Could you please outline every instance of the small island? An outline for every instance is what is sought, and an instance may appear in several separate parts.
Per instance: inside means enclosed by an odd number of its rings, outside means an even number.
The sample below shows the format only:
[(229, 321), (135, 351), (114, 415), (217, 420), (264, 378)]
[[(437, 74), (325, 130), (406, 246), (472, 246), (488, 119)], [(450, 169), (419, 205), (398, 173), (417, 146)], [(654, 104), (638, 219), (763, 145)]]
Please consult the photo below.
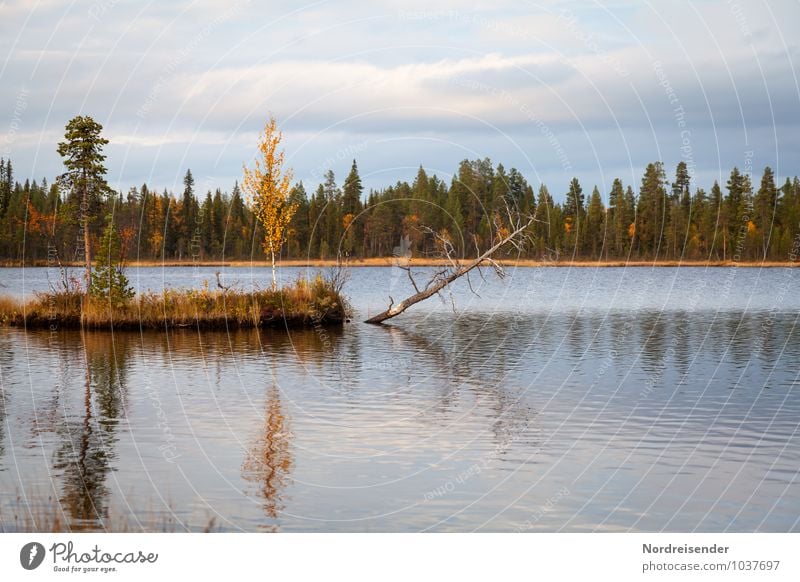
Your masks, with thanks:
[(351, 311), (341, 292), (344, 279), (341, 270), (334, 270), (330, 276), (300, 277), (289, 286), (279, 286), (276, 271), (276, 258), (285, 241), (288, 227), (298, 205), (290, 200), (292, 171), (284, 168), (284, 152), (278, 149), (282, 136), (273, 117), (269, 119), (259, 144), (259, 155), (252, 169), (244, 168), (243, 188), (249, 196), (254, 216), (261, 228), (263, 250), (271, 259), (272, 279), (270, 288), (244, 291), (223, 285), (217, 272), (216, 289), (211, 290), (206, 280), (201, 289), (167, 289), (160, 292), (135, 293), (127, 278), (124, 245), (115, 223), (112, 203), (100, 239), (94, 244), (91, 225), (99, 223), (96, 210), (102, 198), (113, 199), (113, 192), (106, 183), (103, 148), (109, 141), (101, 136), (102, 126), (87, 116), (77, 116), (67, 124), (64, 142), (57, 146), (67, 171), (58, 177), (58, 187), (66, 189), (74, 201), (79, 201), (79, 248), (84, 257), (84, 276), (82, 280), (69, 274), (54, 247), (48, 253), (48, 262), (58, 267), (59, 277), (48, 292), (40, 292), (30, 301), (0, 296), (0, 325), (54, 330), (62, 328), (167, 330), (176, 328), (229, 329), (268, 327), (305, 327), (343, 324)]
[(349, 316), (349, 306), (334, 282), (329, 278), (318, 275), (310, 279), (300, 278), (290, 285), (279, 288), (248, 292), (225, 289), (210, 290), (207, 281), (201, 289), (173, 290), (135, 294), (123, 301), (105, 301), (85, 294), (79, 290), (64, 290), (38, 294), (35, 298), (25, 301), (5, 297), (0, 299), (0, 325), (50, 330), (80, 328), (115, 330), (166, 330), (180, 328), (189, 328), (207, 330), (223, 330), (268, 327), (289, 328), (342, 325)]

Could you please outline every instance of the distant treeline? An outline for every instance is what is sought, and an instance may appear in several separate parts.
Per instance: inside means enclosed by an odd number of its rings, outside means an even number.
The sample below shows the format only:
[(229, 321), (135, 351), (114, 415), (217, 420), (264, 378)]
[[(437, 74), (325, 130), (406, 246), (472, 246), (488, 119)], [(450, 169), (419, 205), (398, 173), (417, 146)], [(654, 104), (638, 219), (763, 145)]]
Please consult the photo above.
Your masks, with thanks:
[[(754, 187), (749, 175), (734, 168), (724, 186), (715, 182), (708, 191), (692, 184), (685, 162), (678, 165), (673, 179), (667, 177), (661, 162), (649, 164), (637, 189), (615, 178), (605, 203), (596, 185), (588, 195), (576, 178), (567, 185), (564, 203), (555, 203), (547, 185), (534, 189), (519, 172), (484, 160), (463, 160), (449, 184), (420, 168), (412, 183), (400, 182), (364, 196), (356, 162), (340, 188), (331, 170), (310, 196), (302, 181), (293, 188), (292, 197), (298, 204), (282, 254), (284, 258), (332, 259), (339, 255), (362, 258), (389, 256), (409, 246), (413, 256), (437, 256), (441, 235), (450, 239), (461, 256), (472, 256), (491, 245), (503, 225), (507, 207), (535, 215), (525, 258), (544, 259), (759, 261), (766, 260), (787, 261), (793, 253), (793, 242), (800, 233), (800, 180), (788, 179), (778, 188), (773, 171), (767, 167)], [(124, 192), (92, 197), (89, 209), (81, 209), (79, 197), (46, 181), (15, 181), (11, 160), (0, 160), (0, 260), (11, 261), (81, 260), (81, 219), (87, 216), (95, 244), (111, 214), (125, 245), (127, 260), (264, 260), (259, 227), (237, 184), (231, 191), (196, 192), (191, 170), (186, 173), (183, 193), (159, 192), (146, 185)]]

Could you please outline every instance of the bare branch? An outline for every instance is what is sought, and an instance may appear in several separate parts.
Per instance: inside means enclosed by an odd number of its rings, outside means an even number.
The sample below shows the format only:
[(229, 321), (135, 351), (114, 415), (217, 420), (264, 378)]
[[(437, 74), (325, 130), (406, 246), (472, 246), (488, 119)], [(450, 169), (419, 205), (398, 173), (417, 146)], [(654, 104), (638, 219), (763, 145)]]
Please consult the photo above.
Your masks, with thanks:
[(525, 222), (521, 219), (512, 221), (514, 226), (514, 230), (501, 238), (490, 248), (466, 264), (462, 265), (452, 257), (455, 249), (450, 241), (439, 233), (435, 233), (432, 229), (427, 229), (440, 243), (450, 265), (451, 269), (438, 272), (429, 282), (423, 290), (401, 301), (396, 306), (392, 297), (390, 296), (391, 302), (387, 310), (367, 320), (367, 323), (379, 323), (399, 315), (413, 305), (438, 293), (459, 277), (466, 275), (485, 261), (489, 262), (498, 274), (504, 273), (500, 265), (491, 259), (493, 255), (510, 242), (517, 248), (521, 248), (519, 238), (533, 221), (534, 217), (528, 216)]
[[(479, 297), (481, 296), (476, 292), (472, 286), (471, 280), (469, 274), (467, 274), (466, 277), (470, 291), (475, 295)], [(483, 274), (481, 272), (479, 268), (477, 272), (481, 273), (481, 277), (483, 278)], [(452, 297), (452, 292), (451, 295)]]
[(334, 289), (336, 293), (340, 293), (350, 278), (351, 273), (350, 272), (347, 259), (343, 259), (340, 252), (337, 256), (337, 261), (336, 265), (330, 268), (326, 274), (325, 278), (328, 284)]
[(492, 258), (488, 257), (486, 260), (493, 268), (497, 276), (502, 279), (506, 277), (506, 272), (504, 268)]
[(411, 266), (407, 266), (397, 265), (399, 268), (405, 270), (412, 285), (417, 293), (421, 292), (420, 291), (414, 278), (412, 274)]

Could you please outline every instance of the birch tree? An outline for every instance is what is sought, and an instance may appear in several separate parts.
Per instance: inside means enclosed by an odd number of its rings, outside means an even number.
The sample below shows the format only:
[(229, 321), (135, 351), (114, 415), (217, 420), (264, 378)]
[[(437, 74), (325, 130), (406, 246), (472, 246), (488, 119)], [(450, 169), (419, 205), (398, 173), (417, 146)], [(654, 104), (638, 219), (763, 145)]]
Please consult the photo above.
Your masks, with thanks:
[(277, 288), (276, 265), (276, 258), (286, 240), (287, 229), (297, 209), (297, 203), (290, 200), (292, 173), (291, 169), (284, 169), (285, 152), (278, 149), (282, 139), (282, 133), (278, 130), (275, 118), (270, 116), (258, 145), (259, 153), (252, 169), (244, 165), (243, 189), (250, 199), (255, 215), (265, 232), (262, 244), (265, 252), (270, 255), (272, 268), (272, 287)]

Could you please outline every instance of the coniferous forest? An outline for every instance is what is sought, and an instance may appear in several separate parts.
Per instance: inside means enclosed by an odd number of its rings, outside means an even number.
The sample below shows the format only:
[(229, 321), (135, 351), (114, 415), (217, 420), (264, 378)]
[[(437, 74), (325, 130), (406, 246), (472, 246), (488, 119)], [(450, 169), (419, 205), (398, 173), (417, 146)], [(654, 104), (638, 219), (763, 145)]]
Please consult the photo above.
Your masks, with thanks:
[[(315, 189), (298, 181), (290, 196), (298, 205), (281, 252), (282, 259), (318, 259), (390, 257), (403, 239), (415, 257), (438, 257), (441, 237), (449, 238), (461, 256), (473, 256), (492, 245), (508, 205), (536, 217), (523, 258), (541, 260), (787, 261), (793, 256), (794, 240), (800, 233), (800, 182), (797, 177), (779, 183), (769, 166), (756, 178), (733, 168), (727, 182), (701, 186), (692, 183), (686, 164), (681, 162), (670, 176), (659, 161), (648, 165), (639, 184), (626, 184), (615, 178), (606, 198), (597, 186), (588, 188), (575, 178), (555, 191), (543, 184), (534, 188), (519, 171), (485, 160), (463, 160), (449, 184), (421, 167), (410, 183), (404, 181), (365, 194), (355, 161), (341, 185), (331, 170)], [(178, 261), (264, 260), (260, 228), (237, 183), (228, 191), (198, 192), (190, 169), (186, 172), (181, 193), (160, 190), (145, 184), (123, 193), (108, 190), (92, 196), (88, 212), (81, 212), (81, 199), (60, 189), (55, 180), (17, 180), (11, 159), (3, 159), (0, 165), (0, 258), (7, 264), (33, 264), (49, 260), (80, 261), (81, 216), (89, 217), (92, 244), (96, 246), (110, 217), (119, 232), (126, 260)]]

